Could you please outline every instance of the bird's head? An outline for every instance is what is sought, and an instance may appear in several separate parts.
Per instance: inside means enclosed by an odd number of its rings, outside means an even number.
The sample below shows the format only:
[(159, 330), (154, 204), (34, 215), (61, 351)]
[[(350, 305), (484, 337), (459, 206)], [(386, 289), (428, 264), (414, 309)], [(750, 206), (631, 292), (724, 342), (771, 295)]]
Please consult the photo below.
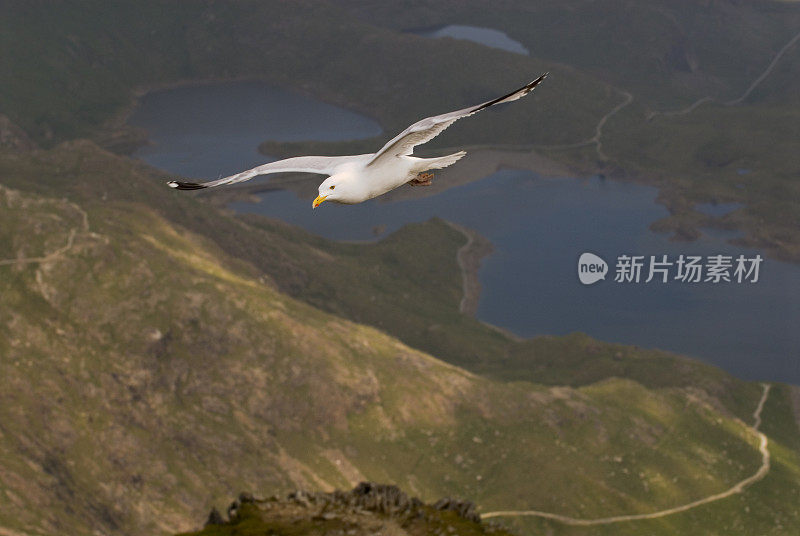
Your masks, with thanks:
[(348, 204), (360, 201), (354, 188), (350, 176), (345, 173), (340, 173), (329, 177), (320, 184), (318, 191), (319, 195), (312, 203), (313, 208), (318, 207), (323, 201), (330, 201)]

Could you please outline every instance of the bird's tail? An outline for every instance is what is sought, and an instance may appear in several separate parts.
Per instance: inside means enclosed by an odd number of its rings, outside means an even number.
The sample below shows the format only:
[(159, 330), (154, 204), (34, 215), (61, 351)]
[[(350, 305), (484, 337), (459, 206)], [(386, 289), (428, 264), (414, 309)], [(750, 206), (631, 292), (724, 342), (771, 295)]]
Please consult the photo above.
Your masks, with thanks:
[(459, 151), (459, 152), (445, 156), (436, 158), (428, 158), (424, 159), (424, 169), (441, 169), (452, 165), (466, 155), (466, 151)]

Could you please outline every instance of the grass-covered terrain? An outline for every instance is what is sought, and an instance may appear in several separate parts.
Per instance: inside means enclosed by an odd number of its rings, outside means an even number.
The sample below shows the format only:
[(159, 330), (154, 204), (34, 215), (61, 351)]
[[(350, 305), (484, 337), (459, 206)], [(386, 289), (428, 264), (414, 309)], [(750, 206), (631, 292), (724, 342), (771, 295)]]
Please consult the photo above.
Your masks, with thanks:
[[(750, 420), (761, 390), (711, 367), (666, 354), (598, 342), (580, 335), (516, 342), (457, 313), (460, 278), (454, 258), (465, 237), (436, 221), (400, 232), (373, 246), (332, 244), (267, 219), (241, 220), (194, 199), (163, 189), (150, 170), (82, 141), (46, 151), (1, 153), (3, 257), (2, 299), (2, 455), (0, 526), (15, 530), (136, 533), (186, 530), (196, 527), (209, 508), (245, 488), (263, 496), (296, 488), (330, 490), (366, 479), (396, 483), (428, 502), (444, 495), (472, 498), (481, 510), (534, 508), (579, 517), (645, 512), (681, 504), (723, 490), (755, 472), (761, 462)], [(795, 498), (800, 487), (796, 471), (797, 427), (787, 392), (777, 391), (764, 418), (780, 431), (771, 442), (777, 470), (745, 492)], [(396, 300), (398, 317), (384, 320), (408, 340), (433, 341), (446, 359), (489, 374), (491, 379), (438, 360), (378, 330), (344, 318), (379, 313), (355, 307), (371, 297)], [(757, 529), (798, 522), (790, 502), (766, 502), (763, 518), (737, 513), (736, 524)], [(449, 260), (453, 268), (421, 279), (403, 269), (412, 246), (418, 268)], [(413, 322), (400, 319), (406, 293), (421, 294), (430, 285)], [(329, 290), (346, 283), (360, 299), (350, 302)], [(341, 304), (338, 316), (308, 304)], [(658, 523), (663, 534), (677, 527), (669, 518)], [(359, 280), (323, 279), (355, 271)], [(473, 353), (457, 355), (467, 341)], [(419, 317), (431, 301), (442, 303)]]
[[(191, 196), (165, 188), (163, 174), (98, 146), (120, 151), (138, 138), (119, 125), (137, 90), (188, 81), (259, 77), (371, 115), (390, 133), (416, 118), (491, 97), (548, 69), (553, 75), (514, 115), (485, 113), (437, 138), (438, 145), (516, 143), (523, 138), (551, 156), (587, 170), (625, 168), (630, 176), (657, 182), (675, 217), (661, 225), (681, 231), (709, 223), (744, 227), (749, 240), (787, 258), (797, 258), (795, 95), (784, 90), (798, 74), (792, 65), (774, 72), (780, 87), (766, 83), (739, 107), (718, 104), (737, 95), (740, 70), (751, 81), (796, 21), (792, 4), (652, 5), (506, 2), (481, 19), (475, 3), (416, 3), (406, 10), (354, 2), (144, 2), (128, 5), (99, 2), (55, 3), (5, 2), (0, 8), (0, 395), (0, 534), (168, 533), (196, 529), (209, 509), (245, 489), (263, 496), (298, 488), (331, 491), (365, 479), (395, 483), (427, 502), (446, 495), (470, 498), (481, 511), (534, 509), (581, 518), (652, 512), (721, 492), (754, 473), (762, 461), (751, 420), (762, 389), (708, 365), (663, 352), (600, 342), (581, 334), (519, 341), (458, 311), (463, 284), (455, 253), (467, 241), (463, 233), (439, 220), (407, 227), (373, 245), (336, 244), (264, 217), (236, 217)], [(534, 518), (508, 520), (527, 534), (795, 534), (800, 523), (798, 396), (786, 386), (774, 386), (761, 415), (773, 463), (765, 478), (730, 498), (657, 520), (578, 528)], [(398, 31), (424, 22), (484, 23), (506, 31), (534, 52), (530, 59), (456, 40), (433, 41)], [(621, 101), (620, 89), (632, 91), (635, 100), (605, 125), (602, 148), (610, 161), (599, 163), (596, 147), (552, 148), (592, 137), (598, 120)], [(695, 201), (746, 202), (723, 221), (708, 222), (692, 211)], [(708, 92), (719, 99), (683, 116), (645, 118), (653, 110), (686, 104)], [(16, 125), (43, 149), (23, 152), (29, 144)], [(597, 25), (611, 11), (621, 23)]]
[[(555, 522), (533, 518), (506, 518), (509, 526), (516, 527), (522, 534), (551, 534), (577, 536), (600, 535), (637, 536), (643, 534), (692, 534), (699, 533), (713, 535), (792, 534), (800, 524), (798, 520), (800, 496), (792, 483), (800, 476), (800, 459), (797, 438), (786, 440), (785, 432), (787, 427), (776, 425), (792, 415), (790, 389), (797, 389), (786, 386), (775, 386), (762, 412), (763, 424), (761, 428), (768, 436), (771, 456), (771, 468), (765, 478), (742, 494), (732, 496), (724, 500), (658, 519), (615, 523), (585, 527), (568, 526)], [(770, 506), (786, 501), (782, 508), (773, 510)]]
[(600, 342), (579, 333), (565, 337), (541, 337), (521, 342), (458, 311), (463, 282), (456, 260), (456, 251), (467, 241), (465, 235), (439, 220), (407, 227), (371, 246), (330, 242), (278, 221), (253, 215), (236, 217), (163, 186), (164, 176), (123, 157), (114, 156), (85, 141), (23, 156), (8, 152), (0, 162), (0, 175), (8, 186), (33, 190), (50, 197), (66, 195), (89, 199), (140, 203), (172, 222), (209, 239), (229, 256), (245, 261), (255, 277), (268, 277), (280, 291), (338, 316), (375, 327), (448, 362), (503, 379), (525, 379), (538, 383), (579, 386), (614, 376), (624, 376), (654, 387), (697, 385), (724, 399), (727, 407), (743, 419), (752, 412), (750, 397), (757, 398), (758, 386), (751, 387), (744, 402), (734, 397), (742, 383), (712, 366), (663, 352)]

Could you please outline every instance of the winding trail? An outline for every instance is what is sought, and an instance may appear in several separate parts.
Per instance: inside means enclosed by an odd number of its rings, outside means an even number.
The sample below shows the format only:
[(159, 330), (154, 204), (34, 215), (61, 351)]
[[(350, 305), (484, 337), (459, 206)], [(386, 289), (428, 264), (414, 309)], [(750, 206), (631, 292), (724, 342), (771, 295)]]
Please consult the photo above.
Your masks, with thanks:
[[(608, 120), (632, 102), (634, 98), (629, 91), (619, 90), (624, 95), (625, 99), (600, 119), (595, 128), (595, 136), (586, 140), (571, 144), (542, 146), (553, 149), (563, 149), (578, 148), (594, 144), (599, 158), (604, 161), (608, 161), (608, 156), (602, 151), (602, 130)], [(740, 97), (723, 103), (726, 106), (736, 106), (742, 102), (769, 76), (785, 53), (800, 40), (800, 32), (798, 32), (777, 52), (766, 68), (750, 85)], [(704, 96), (683, 109), (668, 111), (651, 111), (645, 116), (648, 121), (659, 115), (670, 117), (682, 116), (692, 112), (704, 103), (712, 102), (716, 99), (711, 96)]]
[(671, 111), (652, 111), (647, 114), (646, 118), (648, 121), (659, 115), (670, 117), (685, 115), (692, 112), (698, 107), (706, 102), (710, 102), (714, 100), (712, 96), (706, 96), (700, 99), (699, 99), (690, 105), (682, 109)]
[(602, 130), (608, 119), (623, 109), (633, 101), (633, 95), (626, 91), (621, 91), (625, 98), (623, 101), (604, 116), (600, 120), (596, 126), (595, 136), (588, 141), (595, 144), (596, 149), (598, 156), (601, 160), (608, 160), (608, 158), (602, 150)]
[[(570, 144), (542, 146), (553, 149), (563, 149), (578, 148), (594, 144), (599, 158), (604, 161), (609, 159), (602, 149), (602, 129), (609, 119), (633, 101), (633, 95), (627, 91), (619, 90), (625, 96), (625, 100), (602, 117), (595, 128), (595, 136), (586, 140)], [(800, 40), (800, 32), (798, 32), (777, 52), (766, 68), (750, 85), (740, 97), (723, 103), (726, 106), (736, 106), (742, 102), (769, 76), (785, 53)], [(684, 108), (670, 111), (651, 111), (645, 117), (649, 121), (658, 116), (674, 117), (689, 114), (703, 104), (716, 101), (714, 97), (706, 96), (701, 98)]]
[(99, 237), (107, 242), (107, 238), (90, 231), (88, 216), (85, 210), (74, 203), (68, 202), (67, 204), (74, 209), (80, 214), (82, 219), (80, 228), (74, 228), (70, 229), (65, 245), (46, 255), (39, 257), (29, 257), (6, 259), (0, 259), (0, 266), (17, 265), (32, 263), (45, 263), (62, 259), (67, 252), (73, 248), (75, 239), (79, 232), (94, 237)]
[[(800, 40), (800, 32), (798, 32), (778, 51), (765, 69), (750, 85), (740, 97), (723, 103), (722, 104), (726, 106), (735, 106), (740, 104), (769, 76), (785, 53)], [(686, 107), (682, 109), (671, 111), (653, 111), (648, 113), (646, 117), (648, 121), (659, 115), (670, 117), (685, 115), (693, 111), (702, 104), (715, 101), (715, 97), (705, 96)]]
[(781, 48), (764, 71), (748, 88), (739, 98), (726, 102), (725, 105), (729, 106), (733, 106), (738, 104), (748, 97), (753, 90), (770, 74), (778, 62), (788, 49), (792, 47), (800, 38), (800, 32), (799, 32), (791, 38), (788, 43)]
[(76, 235), (76, 229), (71, 229), (65, 245), (57, 250), (43, 257), (35, 257), (0, 260), (0, 266), (25, 264), (30, 263), (42, 263), (52, 261), (59, 259), (69, 250), (73, 247), (74, 239)]
[(750, 476), (740, 481), (730, 488), (720, 493), (714, 494), (695, 501), (671, 508), (650, 513), (622, 515), (603, 518), (587, 519), (577, 518), (553, 513), (534, 510), (497, 511), (481, 514), (482, 519), (497, 517), (505, 517), (520, 516), (537, 517), (554, 520), (564, 524), (576, 526), (588, 526), (610, 524), (620, 522), (659, 518), (689, 510), (699, 506), (720, 500), (741, 492), (754, 483), (764, 478), (770, 469), (770, 453), (768, 447), (768, 437), (757, 429), (761, 426), (761, 413), (771, 388), (771, 384), (763, 384), (763, 393), (753, 414), (754, 423), (751, 429), (759, 438), (759, 450), (762, 455), (762, 463), (756, 472)]
[(619, 90), (624, 96), (624, 100), (601, 118), (595, 128), (595, 134), (593, 137), (583, 141), (570, 144), (549, 145), (541, 146), (540, 147), (552, 149), (565, 149), (578, 148), (591, 145), (595, 145), (598, 156), (602, 160), (608, 160), (608, 158), (602, 150), (602, 130), (606, 123), (610, 118), (632, 102), (634, 97), (631, 93), (623, 90)]

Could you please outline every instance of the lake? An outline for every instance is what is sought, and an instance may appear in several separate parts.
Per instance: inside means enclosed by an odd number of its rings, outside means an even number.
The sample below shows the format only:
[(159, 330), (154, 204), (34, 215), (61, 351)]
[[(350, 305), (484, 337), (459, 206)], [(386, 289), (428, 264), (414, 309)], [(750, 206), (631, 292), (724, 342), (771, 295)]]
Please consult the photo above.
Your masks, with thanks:
[(379, 124), (370, 118), (260, 82), (250, 81), (175, 88), (145, 94), (127, 123), (148, 130), (150, 144), (140, 148), (134, 155), (156, 167), (192, 178), (226, 176), (264, 162), (266, 158), (257, 151), (258, 143), (271, 139), (282, 141), (301, 141), (311, 139), (326, 141), (344, 140), (379, 135), (382, 130)]
[[(259, 203), (233, 202), (232, 209), (275, 217), (335, 240), (374, 240), (374, 229), (384, 225), (386, 234), (404, 225), (437, 216), (477, 230), (493, 242), (496, 251), (484, 261), (480, 273), (483, 290), (477, 314), (480, 319), (525, 336), (582, 331), (600, 339), (676, 351), (714, 363), (743, 378), (800, 383), (800, 330), (796, 330), (800, 316), (800, 267), (766, 258), (761, 265), (758, 283), (615, 283), (612, 274), (619, 255), (670, 255), (745, 255), (751, 258), (757, 253), (724, 243), (733, 234), (710, 230), (694, 243), (671, 242), (667, 236), (649, 231), (649, 224), (668, 213), (655, 199), (657, 192), (654, 188), (595, 177), (546, 179), (526, 170), (505, 170), (434, 195), (386, 202), (379, 198), (356, 206), (325, 204), (313, 211), (308, 200), (287, 191), (261, 193)], [(129, 122), (148, 130), (154, 143), (139, 150), (134, 156), (170, 172), (197, 178), (213, 178), (238, 171), (271, 159), (258, 155), (256, 147), (263, 140), (338, 139), (374, 136), (381, 131), (375, 122), (363, 116), (257, 82), (188, 87), (156, 92), (145, 97)], [(577, 260), (582, 252), (593, 252), (607, 261), (612, 275), (594, 285), (584, 286), (577, 279)]]
[(447, 25), (432, 28), (407, 30), (406, 32), (430, 38), (438, 38), (449, 37), (454, 39), (467, 40), (492, 48), (496, 48), (519, 54), (529, 55), (529, 51), (519, 42), (511, 38), (504, 32), (489, 28), (479, 27), (464, 25)]

